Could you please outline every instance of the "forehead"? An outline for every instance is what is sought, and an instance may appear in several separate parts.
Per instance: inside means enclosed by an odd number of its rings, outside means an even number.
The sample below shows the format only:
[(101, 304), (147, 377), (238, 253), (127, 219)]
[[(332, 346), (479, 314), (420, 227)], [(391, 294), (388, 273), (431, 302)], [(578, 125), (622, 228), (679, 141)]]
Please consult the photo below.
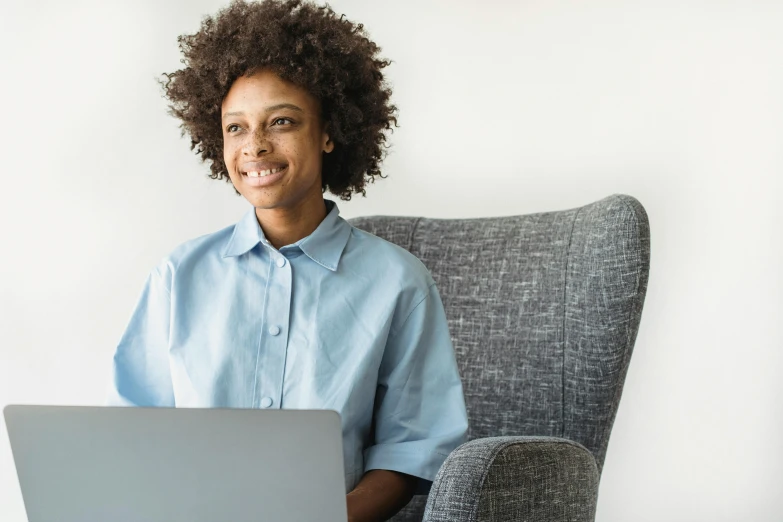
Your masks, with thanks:
[(267, 70), (262, 70), (250, 76), (240, 76), (233, 83), (222, 103), (222, 113), (233, 112), (264, 112), (267, 108), (284, 104), (292, 104), (298, 106), (305, 112), (317, 112), (319, 108), (318, 100), (304, 89), (281, 78), (276, 74)]

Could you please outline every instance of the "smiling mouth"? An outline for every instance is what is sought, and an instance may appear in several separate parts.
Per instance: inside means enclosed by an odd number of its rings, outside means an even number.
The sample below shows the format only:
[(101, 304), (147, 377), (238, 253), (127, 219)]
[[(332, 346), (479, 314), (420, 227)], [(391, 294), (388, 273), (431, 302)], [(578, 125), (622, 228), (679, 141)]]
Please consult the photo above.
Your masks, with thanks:
[(261, 178), (269, 176), (277, 173), (283, 170), (288, 167), (278, 167), (280, 168), (267, 169), (265, 170), (244, 172), (243, 175), (253, 178)]

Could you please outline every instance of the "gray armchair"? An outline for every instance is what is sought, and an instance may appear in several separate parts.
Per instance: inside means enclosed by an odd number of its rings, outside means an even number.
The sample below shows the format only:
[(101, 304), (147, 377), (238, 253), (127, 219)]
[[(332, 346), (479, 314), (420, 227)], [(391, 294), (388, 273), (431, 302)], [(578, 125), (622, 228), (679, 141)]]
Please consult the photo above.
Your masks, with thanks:
[(376, 216), (352, 219), (350, 223), (406, 248), (425, 263), (437, 283), (445, 307), (462, 378), (469, 417), (469, 441), (455, 450), (443, 464), (427, 496), (417, 496), (393, 521), (493, 522), (500, 521), (563, 522), (593, 522), (600, 474), (641, 317), (649, 273), (650, 246), (648, 217), (641, 203), (631, 196), (616, 194), (579, 208), (518, 216), (455, 220)]

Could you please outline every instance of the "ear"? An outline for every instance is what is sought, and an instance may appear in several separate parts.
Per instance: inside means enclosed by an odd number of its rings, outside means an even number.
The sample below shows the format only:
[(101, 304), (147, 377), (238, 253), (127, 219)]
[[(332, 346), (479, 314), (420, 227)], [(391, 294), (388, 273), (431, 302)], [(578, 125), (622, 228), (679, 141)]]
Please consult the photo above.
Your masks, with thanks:
[(329, 136), (325, 134), (325, 139), (323, 147), (323, 151), (327, 153), (329, 153), (333, 151), (334, 147), (334, 143), (329, 137)]
[(324, 139), (323, 146), (322, 148), (324, 152), (329, 153), (333, 151), (334, 147), (334, 143), (326, 133), (324, 133)]
[(322, 150), (327, 153), (333, 152), (334, 147), (334, 143), (331, 139), (328, 133), (328, 124), (324, 129), (322, 136)]

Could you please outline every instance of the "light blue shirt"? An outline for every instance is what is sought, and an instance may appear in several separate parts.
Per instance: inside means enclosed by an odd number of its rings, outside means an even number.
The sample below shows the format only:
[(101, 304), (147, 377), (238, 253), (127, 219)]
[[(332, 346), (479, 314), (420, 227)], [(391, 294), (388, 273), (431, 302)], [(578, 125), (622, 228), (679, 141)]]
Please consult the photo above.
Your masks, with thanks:
[[(404, 249), (353, 226), (340, 217), (336, 203), (326, 200), (328, 214), (311, 235), (277, 250), (266, 240), (252, 207), (238, 224), (181, 244), (151, 272), (114, 357), (114, 372), (109, 404), (138, 406), (330, 409), (339, 412), (342, 422), (346, 493), (352, 490), (365, 472), (374, 469), (395, 470), (431, 481), (448, 454), (466, 440), (467, 420), (463, 392), (442, 302), (432, 277), (420, 261)], [(426, 491), (427, 482), (420, 482), (420, 490)]]

